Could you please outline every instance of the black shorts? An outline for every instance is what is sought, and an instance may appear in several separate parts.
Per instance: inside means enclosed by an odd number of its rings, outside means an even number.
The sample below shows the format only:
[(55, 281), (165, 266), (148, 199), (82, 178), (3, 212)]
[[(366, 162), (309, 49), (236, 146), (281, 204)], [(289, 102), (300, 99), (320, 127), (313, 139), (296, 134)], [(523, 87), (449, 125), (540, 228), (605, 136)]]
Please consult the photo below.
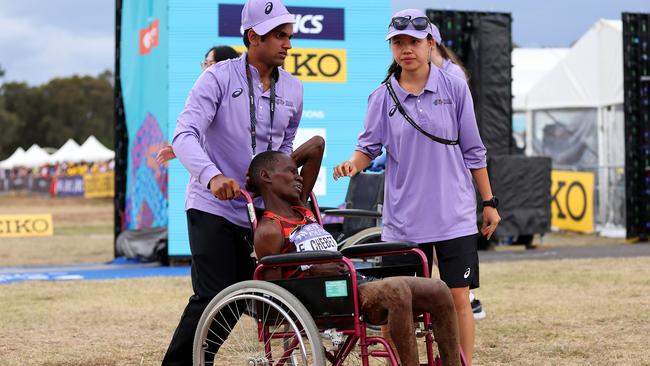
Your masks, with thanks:
[[(419, 249), (424, 252), (430, 265), (434, 263), (433, 250), (435, 249), (440, 276), (441, 280), (446, 283), (449, 288), (458, 288), (469, 287), (471, 289), (478, 288), (480, 284), (479, 277), (479, 268), (477, 247), (478, 243), (478, 234), (471, 235), (437, 242), (426, 243), (418, 244)], [(405, 259), (393, 258), (384, 258), (383, 263), (393, 265), (404, 261), (408, 262), (413, 260), (412, 258), (402, 257)]]

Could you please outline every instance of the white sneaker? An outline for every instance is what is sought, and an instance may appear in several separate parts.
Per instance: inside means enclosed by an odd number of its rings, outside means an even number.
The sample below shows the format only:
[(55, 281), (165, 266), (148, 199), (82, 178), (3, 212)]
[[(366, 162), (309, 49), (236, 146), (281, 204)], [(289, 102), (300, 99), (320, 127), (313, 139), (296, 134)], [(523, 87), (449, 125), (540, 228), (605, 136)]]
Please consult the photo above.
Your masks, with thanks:
[(479, 299), (475, 298), (471, 301), (472, 310), (474, 319), (476, 320), (480, 320), (486, 318), (486, 314)]

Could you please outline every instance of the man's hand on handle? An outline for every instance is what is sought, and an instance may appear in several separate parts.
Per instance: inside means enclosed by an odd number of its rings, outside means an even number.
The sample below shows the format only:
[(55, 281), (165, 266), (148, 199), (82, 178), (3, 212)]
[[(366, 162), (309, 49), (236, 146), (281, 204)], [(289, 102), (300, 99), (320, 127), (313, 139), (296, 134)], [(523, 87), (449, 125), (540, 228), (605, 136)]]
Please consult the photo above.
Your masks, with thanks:
[(211, 179), (208, 186), (210, 190), (214, 196), (221, 200), (230, 200), (238, 198), (240, 195), (240, 188), (239, 183), (235, 180), (231, 178), (226, 177), (223, 175), (217, 175)]

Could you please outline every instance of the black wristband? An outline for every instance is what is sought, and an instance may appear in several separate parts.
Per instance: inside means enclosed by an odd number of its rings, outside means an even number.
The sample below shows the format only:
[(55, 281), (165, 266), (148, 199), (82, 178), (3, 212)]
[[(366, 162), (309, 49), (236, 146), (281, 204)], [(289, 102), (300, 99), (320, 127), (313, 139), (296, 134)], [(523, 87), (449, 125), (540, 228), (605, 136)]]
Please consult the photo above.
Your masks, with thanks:
[(483, 201), (482, 204), (483, 207), (490, 207), (497, 208), (499, 202), (496, 196), (494, 196), (489, 200)]

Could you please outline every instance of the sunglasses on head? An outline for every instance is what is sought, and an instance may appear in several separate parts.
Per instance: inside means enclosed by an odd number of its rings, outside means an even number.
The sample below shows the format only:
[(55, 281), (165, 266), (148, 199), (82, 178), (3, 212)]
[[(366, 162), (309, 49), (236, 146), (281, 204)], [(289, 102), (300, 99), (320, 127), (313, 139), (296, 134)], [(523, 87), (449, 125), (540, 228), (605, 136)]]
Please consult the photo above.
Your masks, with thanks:
[(391, 19), (391, 25), (397, 30), (405, 30), (410, 22), (416, 30), (421, 31), (425, 30), (429, 25), (429, 19), (426, 17), (420, 17), (412, 18), (409, 16), (403, 16), (399, 17), (395, 17)]

